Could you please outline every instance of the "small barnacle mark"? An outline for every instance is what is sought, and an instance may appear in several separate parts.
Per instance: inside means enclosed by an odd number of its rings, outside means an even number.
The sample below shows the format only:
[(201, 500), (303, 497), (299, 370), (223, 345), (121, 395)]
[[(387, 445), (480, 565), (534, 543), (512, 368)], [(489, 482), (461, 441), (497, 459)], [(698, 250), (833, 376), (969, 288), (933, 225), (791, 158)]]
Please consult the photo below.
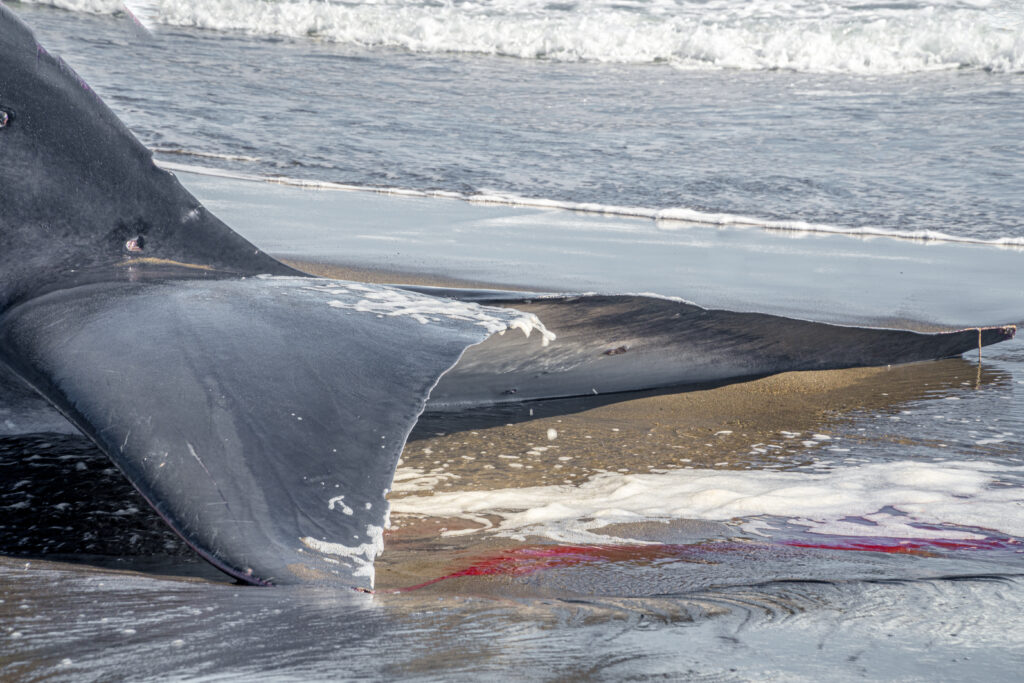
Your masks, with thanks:
[(8, 112), (0, 109), (0, 129), (6, 128), (8, 125), (10, 120), (10, 116)]
[(144, 239), (142, 235), (130, 239), (125, 242), (125, 248), (128, 252), (137, 253), (142, 252), (144, 248)]

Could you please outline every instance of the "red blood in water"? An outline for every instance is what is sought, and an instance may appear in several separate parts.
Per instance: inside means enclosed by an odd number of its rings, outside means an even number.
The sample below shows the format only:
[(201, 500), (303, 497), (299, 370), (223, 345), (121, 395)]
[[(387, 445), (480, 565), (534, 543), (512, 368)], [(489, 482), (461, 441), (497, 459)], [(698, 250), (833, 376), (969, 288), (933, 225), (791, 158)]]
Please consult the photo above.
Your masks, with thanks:
[[(480, 558), (468, 567), (419, 584), (396, 590), (402, 592), (423, 588), (453, 578), (496, 575), (523, 576), (542, 570), (571, 567), (587, 563), (653, 561), (663, 559), (697, 558), (706, 554), (748, 550), (770, 550), (772, 544), (757, 544), (728, 541), (717, 541), (697, 544), (601, 545), (547, 545), (518, 547), (492, 556)], [(968, 550), (972, 551), (1008, 549), (1021, 545), (1018, 540), (989, 538), (974, 540), (872, 538), (850, 538), (814, 543), (802, 540), (784, 540), (773, 543), (778, 546), (837, 551), (861, 551), (900, 554), (931, 555), (941, 551)]]

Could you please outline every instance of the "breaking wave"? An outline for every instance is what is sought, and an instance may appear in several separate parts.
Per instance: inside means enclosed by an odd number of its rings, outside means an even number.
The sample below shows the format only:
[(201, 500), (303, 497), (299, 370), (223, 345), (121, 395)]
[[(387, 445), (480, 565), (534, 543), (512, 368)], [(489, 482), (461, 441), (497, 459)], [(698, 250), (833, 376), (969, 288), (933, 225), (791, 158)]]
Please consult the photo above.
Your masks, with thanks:
[(827, 3), (804, 0), (654, 0), (650, 2), (611, 0), (482, 0), (455, 3), (450, 0), (371, 0), (364, 2), (330, 0), (145, 0), (125, 3), (114, 0), (30, 0), (74, 11), (130, 15), (153, 31), (163, 25), (240, 32), (256, 36), (317, 39), (355, 46), (392, 48), (424, 53), (470, 53), (532, 59), (640, 64), (667, 63), (682, 69), (788, 70), (821, 73), (894, 74), (967, 68), (1000, 72), (1024, 72), (1024, 6), (1014, 0), (934, 0), (930, 2), (866, 3), (849, 0)]

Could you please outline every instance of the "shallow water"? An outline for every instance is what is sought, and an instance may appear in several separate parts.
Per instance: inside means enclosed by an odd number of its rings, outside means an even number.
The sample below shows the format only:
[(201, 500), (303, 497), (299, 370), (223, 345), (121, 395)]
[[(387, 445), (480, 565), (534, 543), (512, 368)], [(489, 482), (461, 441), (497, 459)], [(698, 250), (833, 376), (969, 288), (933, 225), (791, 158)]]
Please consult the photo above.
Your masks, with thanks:
[[(636, 680), (662, 676), (700, 680), (918, 678), (924, 673), (948, 680), (975, 676), (1012, 681), (1019, 667), (1020, 629), (1009, 628), (1021, 610), (1019, 579), (986, 577), (826, 583), (787, 580), (727, 591), (713, 590), (645, 599), (499, 599), (492, 596), (391, 596), (383, 598), (299, 588), (267, 592), (140, 576), (87, 572), (38, 563), (28, 568), (2, 563), (5, 612), (35, 616), (4, 619), (17, 628), (16, 651), (24, 660), (4, 667), (7, 674), (26, 679), (79, 680), (121, 678), (190, 677), (203, 680), (309, 680), (397, 677), (424, 680), (458, 680), (516, 672), (517, 677), (536, 679)], [(981, 609), (986, 618), (964, 617)], [(1, 656), (11, 662), (11, 649)]]
[[(392, 527), (377, 566), (377, 595), (304, 587), (262, 589), (230, 585), (177, 541), (93, 447), (81, 437), (54, 434), (0, 441), (4, 480), (18, 483), (4, 493), (0, 579), (4, 675), (23, 680), (179, 677), (217, 680), (388, 677), (458, 680), (514, 670), (527, 679), (615, 679), (665, 676), (706, 680), (984, 677), (1012, 681), (1024, 659), (1020, 643), (1022, 552), (1020, 525), (1020, 402), (1014, 400), (1024, 382), (1024, 347), (1018, 340), (989, 350), (983, 366), (959, 359), (886, 369), (796, 374), (674, 395), (647, 395), (604, 405), (541, 403), (507, 408), (499, 415), (433, 415), (424, 420), (406, 448), (393, 497)], [(721, 496), (723, 474), (763, 487), (767, 477), (794, 476), (806, 499), (770, 514), (738, 514), (734, 508), (695, 514), (693, 493), (641, 485), (681, 476), (697, 482), (702, 496)], [(928, 478), (907, 477), (853, 492), (893, 503), (861, 517), (846, 517), (827, 487), (850, 485), (852, 474), (873, 467), (919, 468), (933, 478), (945, 467), (967, 485), (929, 489)], [(962, 502), (974, 518), (930, 520), (912, 504), (931, 489), (933, 504)], [(638, 487), (647, 508), (624, 508), (623, 486)], [(894, 521), (912, 524), (917, 541), (889, 537)], [(479, 490), (493, 509), (459, 507)], [(620, 481), (602, 497), (588, 493), (596, 481)], [(651, 511), (658, 502), (679, 507), (677, 514)], [(993, 477), (977, 486), (966, 483), (986, 471)], [(775, 493), (746, 491), (751, 501)]]

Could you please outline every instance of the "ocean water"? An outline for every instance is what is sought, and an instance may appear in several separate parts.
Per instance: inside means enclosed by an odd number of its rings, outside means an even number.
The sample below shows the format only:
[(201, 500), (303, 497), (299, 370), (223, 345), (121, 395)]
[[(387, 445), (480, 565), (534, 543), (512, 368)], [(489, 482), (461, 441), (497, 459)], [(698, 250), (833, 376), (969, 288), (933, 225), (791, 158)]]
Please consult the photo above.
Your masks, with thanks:
[[(428, 414), (410, 438), (392, 497), (393, 526), (378, 564), (377, 595), (297, 587), (262, 590), (231, 585), (192, 556), (89, 442), (39, 419), (41, 434), (0, 436), (0, 677), (18, 680), (197, 679), (201, 680), (474, 679), (513, 674), (526, 679), (843, 680), (1017, 679), (1024, 660), (1024, 342), (1017, 339), (962, 358), (895, 368), (763, 380), (671, 397), (643, 394), (624, 404), (550, 401), (471, 415)], [(312, 187), (343, 186), (465, 201), (522, 204), (637, 216), (673, 231), (776, 230), (876, 235), (860, 258), (882, 260), (939, 242), (971, 241), (975, 263), (997, 253), (1008, 323), (1024, 319), (1024, 306), (1007, 308), (1021, 271), (1009, 266), (1024, 240), (1024, 6), (1010, 0), (903, 2), (806, 1), (488, 2), (153, 1), (59, 0), (10, 4), (50, 50), (64, 57), (165, 165), (228, 177), (241, 197), (260, 190), (253, 177), (293, 184), (287, 210), (323, 195)], [(386, 268), (394, 262), (360, 254), (359, 266)], [(963, 289), (984, 308), (985, 293)]]
[(1014, 0), (876, 3), (759, 0), (546, 3), (526, 0), (475, 3), (219, 0), (128, 3), (152, 35), (125, 16), (122, 3), (103, 0), (58, 0), (18, 5), (47, 45), (65, 57), (162, 160), (251, 174), (374, 187), (622, 207), (648, 215), (887, 232), (1022, 243), (1024, 123), (1024, 8)]

